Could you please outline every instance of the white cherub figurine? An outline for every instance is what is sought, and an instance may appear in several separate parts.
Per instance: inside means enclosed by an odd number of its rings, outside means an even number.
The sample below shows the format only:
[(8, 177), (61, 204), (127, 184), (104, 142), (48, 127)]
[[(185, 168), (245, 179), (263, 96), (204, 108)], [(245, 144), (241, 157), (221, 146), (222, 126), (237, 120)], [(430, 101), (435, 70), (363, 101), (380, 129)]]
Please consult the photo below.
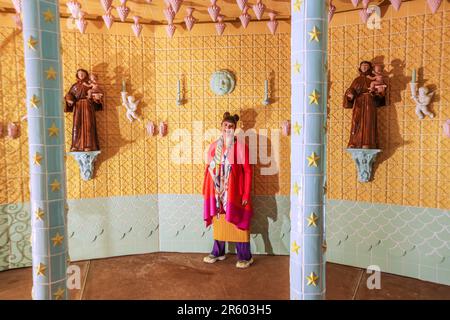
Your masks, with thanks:
[(429, 105), (434, 94), (434, 91), (430, 93), (428, 93), (428, 89), (425, 87), (420, 87), (418, 90), (418, 95), (413, 93), (412, 98), (416, 103), (416, 113), (419, 118), (419, 119), (423, 119), (424, 115), (428, 115), (430, 118), (434, 118), (434, 114), (428, 110), (428, 105)]
[(127, 96), (126, 92), (122, 92), (122, 104), (127, 110), (126, 115), (129, 121), (131, 122), (135, 119), (136, 120), (141, 121), (137, 115), (136, 113), (140, 100), (136, 101), (134, 96), (131, 95)]

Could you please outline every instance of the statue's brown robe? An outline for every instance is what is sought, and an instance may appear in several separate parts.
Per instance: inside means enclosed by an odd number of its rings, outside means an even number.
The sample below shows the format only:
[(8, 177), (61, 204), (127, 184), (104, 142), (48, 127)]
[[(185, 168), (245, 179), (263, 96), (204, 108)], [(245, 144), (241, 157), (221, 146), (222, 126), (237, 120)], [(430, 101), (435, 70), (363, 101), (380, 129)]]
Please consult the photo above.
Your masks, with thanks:
[[(80, 152), (100, 150), (99, 142), (97, 133), (95, 115), (95, 111), (102, 110), (103, 106), (102, 103), (95, 102), (91, 99), (87, 99), (89, 87), (84, 86), (82, 82), (78, 81), (77, 83), (73, 84), (69, 91), (65, 96), (66, 104), (64, 112), (74, 112), (73, 119), (72, 140), (71, 151)], [(68, 100), (74, 101), (74, 104), (69, 105)]]
[[(353, 109), (350, 138), (348, 144), (348, 148), (359, 148), (374, 149), (378, 148), (377, 125), (377, 107), (385, 106), (385, 94), (373, 94), (369, 92), (371, 80), (367, 78), (365, 74), (362, 74), (355, 79), (345, 93), (343, 107)], [(346, 96), (350, 93), (354, 94), (353, 100)]]

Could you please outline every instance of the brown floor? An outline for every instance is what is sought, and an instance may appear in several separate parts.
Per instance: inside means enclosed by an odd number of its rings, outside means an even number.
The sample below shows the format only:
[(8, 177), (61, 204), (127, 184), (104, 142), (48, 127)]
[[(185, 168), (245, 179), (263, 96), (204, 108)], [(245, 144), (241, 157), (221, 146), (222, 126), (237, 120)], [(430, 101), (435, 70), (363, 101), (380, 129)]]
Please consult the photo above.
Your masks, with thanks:
[[(289, 256), (255, 256), (255, 262), (248, 270), (235, 269), (236, 256), (230, 254), (226, 260), (209, 265), (202, 262), (203, 254), (165, 253), (155, 253), (76, 262), (72, 263), (80, 266), (82, 277), (82, 285), (80, 290), (71, 290), (71, 299), (250, 299), (289, 299)], [(360, 268), (327, 263), (327, 299), (450, 299), (450, 286), (440, 285), (409, 278), (383, 273), (381, 277), (381, 290), (369, 290), (366, 286), (367, 274)], [(30, 267), (0, 272), (0, 299), (30, 299), (32, 277)]]

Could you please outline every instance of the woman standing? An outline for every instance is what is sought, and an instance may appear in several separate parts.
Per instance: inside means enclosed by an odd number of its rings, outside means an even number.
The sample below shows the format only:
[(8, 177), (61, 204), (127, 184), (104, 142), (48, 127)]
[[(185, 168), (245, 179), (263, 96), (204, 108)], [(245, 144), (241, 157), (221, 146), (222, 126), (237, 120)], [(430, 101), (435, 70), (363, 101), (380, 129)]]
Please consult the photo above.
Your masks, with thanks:
[(209, 149), (203, 187), (204, 203), (204, 219), (207, 226), (213, 224), (214, 243), (212, 253), (204, 258), (204, 262), (211, 263), (225, 259), (225, 245), (227, 241), (236, 243), (238, 261), (235, 267), (242, 268), (248, 268), (253, 262), (249, 242), (251, 218), (253, 214), (250, 192), (251, 192), (252, 168), (249, 162), (249, 150), (247, 145), (243, 142), (238, 141), (234, 134), (239, 117), (236, 113), (233, 117), (229, 112), (225, 112), (221, 125), (222, 133), (219, 139), (211, 144)]

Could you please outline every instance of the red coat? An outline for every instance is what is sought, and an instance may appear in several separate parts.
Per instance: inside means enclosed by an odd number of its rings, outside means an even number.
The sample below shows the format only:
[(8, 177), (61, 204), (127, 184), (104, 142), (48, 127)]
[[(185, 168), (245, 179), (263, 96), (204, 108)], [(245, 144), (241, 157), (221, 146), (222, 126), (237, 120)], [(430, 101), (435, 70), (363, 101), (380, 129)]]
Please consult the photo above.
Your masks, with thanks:
[[(231, 164), (231, 171), (229, 176), (227, 200), (227, 206), (225, 214), (226, 221), (235, 224), (240, 230), (249, 230), (251, 219), (253, 212), (251, 200), (252, 166), (249, 162), (249, 150), (248, 146), (235, 140), (233, 151), (229, 153), (228, 158)], [(210, 146), (207, 157), (207, 164), (205, 171), (203, 187), (204, 203), (204, 219), (208, 227), (212, 222), (212, 218), (217, 214), (214, 184), (213, 180), (208, 170), (209, 164), (214, 157), (217, 141), (215, 141)], [(243, 199), (248, 201), (246, 205), (242, 206)], [(225, 153), (225, 146), (223, 151)]]

